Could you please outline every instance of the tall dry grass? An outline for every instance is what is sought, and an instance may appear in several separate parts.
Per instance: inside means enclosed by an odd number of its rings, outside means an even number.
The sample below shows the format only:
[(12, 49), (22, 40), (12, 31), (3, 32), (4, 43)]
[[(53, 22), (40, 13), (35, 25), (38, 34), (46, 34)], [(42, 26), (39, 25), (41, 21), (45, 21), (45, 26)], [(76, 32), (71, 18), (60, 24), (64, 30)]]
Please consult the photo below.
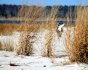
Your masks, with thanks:
[[(20, 47), (17, 48), (16, 51), (18, 55), (26, 55), (27, 56), (32, 55), (33, 50), (32, 43), (33, 45), (33, 41), (30, 41), (36, 37), (33, 35), (31, 37), (30, 32), (25, 33), (27, 32), (24, 33), (24, 31), (21, 35), (20, 42)], [(29, 34), (28, 35), (28, 33), (29, 33)]]
[(50, 32), (47, 34), (45, 40), (46, 38), (45, 47), (43, 48), (42, 55), (42, 56), (47, 57), (52, 57), (53, 55), (52, 46), (51, 48), (52, 38), (52, 32)]
[[(46, 21), (47, 24), (46, 25), (49, 31), (50, 32), (46, 35), (45, 40), (46, 38), (45, 43), (45, 47), (44, 47), (42, 52), (42, 56), (50, 57), (54, 57), (55, 56), (51, 46), (52, 45), (53, 35), (53, 30), (57, 30), (55, 29), (57, 28), (55, 24), (56, 22), (56, 16), (58, 8), (57, 7), (53, 7), (51, 10), (51, 12), (49, 16), (48, 18), (47, 16), (47, 23)], [(51, 19), (53, 20), (50, 20)]]
[(1, 50), (8, 51), (14, 51), (13, 43), (12, 42), (8, 42), (3, 44), (1, 42)]
[[(31, 26), (29, 25), (31, 24), (35, 23), (33, 22), (40, 18), (42, 18), (42, 17), (44, 14), (43, 15), (44, 11), (43, 13), (44, 9), (40, 7), (33, 6), (31, 7), (22, 7), (19, 13), (20, 15), (20, 17), (24, 17), (29, 18), (29, 19), (30, 20), (26, 20), (25, 18), (25, 24), (27, 24), (27, 26)], [(47, 16), (47, 19), (46, 24), (44, 24), (38, 25), (37, 23), (38, 28), (33, 27), (31, 28), (31, 32), (34, 32), (32, 31), (37, 29), (38, 30), (39, 29), (40, 30), (44, 28), (46, 28), (50, 30), (51, 30), (55, 29), (56, 25), (55, 24), (55, 20), (56, 16), (57, 8), (52, 8), (51, 12), (49, 16), (48, 18)], [(30, 29), (29, 31), (24, 32), (27, 33), (27, 34), (20, 36), (24, 39), (20, 39), (22, 40), (21, 45), (19, 49), (22, 49), (19, 51), (17, 51), (17, 54), (22, 54), (20, 53), (25, 54), (28, 52), (28, 50), (31, 54), (32, 51), (31, 52), (30, 49), (32, 50), (34, 50), (32, 48), (32, 46), (31, 44), (33, 44), (29, 42), (30, 38), (29, 35), (30, 37), (30, 32), (29, 34)], [(52, 36), (52, 32), (50, 32), (49, 36), (46, 37), (50, 37), (45, 41), (47, 41), (45, 45), (48, 47), (46, 48), (47, 50), (46, 54), (47, 52), (47, 56), (49, 56), (53, 53), (50, 52), (52, 48), (51, 47)], [(27, 51), (26, 53), (25, 50), (26, 49), (27, 49)], [(50, 22), (51, 17), (52, 19)], [(29, 48), (29, 49), (28, 49), (26, 48)], [(22, 50), (23, 48), (24, 50)], [(30, 19), (31, 18), (31, 21)]]
[(0, 35), (10, 35), (12, 32), (17, 30), (18, 29), (18, 25), (14, 24), (0, 24)]
[(0, 41), (0, 50), (2, 50), (2, 45)]
[(10, 24), (0, 24), (0, 35), (10, 35), (14, 32), (19, 32), (26, 31), (33, 32), (31, 31), (35, 32), (39, 30), (41, 25), (42, 28), (44, 25), (38, 24), (29, 24), (31, 25), (27, 24), (23, 24), (25, 23), (19, 24), (14, 24), (16, 23), (12, 24), (8, 23)]
[[(52, 52), (51, 53), (52, 47), (51, 49), (52, 36), (53, 38), (52, 34), (52, 30), (55, 30), (56, 28), (56, 24), (55, 26), (56, 20), (56, 14), (58, 9), (56, 8), (52, 8), (51, 12), (49, 16), (48, 18), (47, 16), (47, 20), (45, 24), (35, 24), (35, 21), (40, 18), (42, 17), (44, 12), (43, 13), (44, 9), (43, 8), (34, 6), (30, 7), (26, 7), (24, 6), (20, 9), (19, 14), (19, 15), (18, 19), (21, 20), (19, 19), (23, 19), (26, 21), (24, 23), (20, 24), (1, 24), (0, 27), (0, 34), (5, 34), (3, 35), (7, 34), (5, 35), (12, 34), (12, 32), (16, 31), (21, 32), (25, 32), (21, 34), (20, 41), (20, 47), (17, 48), (16, 51), (19, 56), (21, 54), (26, 55), (31, 55), (32, 53), (33, 48), (32, 47), (32, 43), (30, 42), (31, 38), (34, 38), (35, 36), (34, 34), (33, 37), (30, 37), (30, 33), (33, 32), (35, 35), (36, 33), (36, 32), (40, 31), (42, 29), (47, 29), (51, 31), (49, 35), (49, 36), (48, 35), (46, 36), (46, 41), (47, 41), (45, 45), (47, 46), (46, 50), (47, 48), (47, 55), (48, 57), (51, 56)], [(47, 37), (48, 37), (49, 37), (48, 39)]]
[[(38, 24), (34, 24), (36, 20), (42, 16), (43, 10), (41, 7), (32, 6), (30, 7), (25, 6), (27, 7), (23, 6), (20, 10), (19, 12), (19, 16), (22, 17), (26, 17), (24, 19), (25, 21), (24, 26), (19, 27), (22, 28), (26, 29), (21, 35), (20, 41), (20, 45), (19, 49), (18, 47), (16, 51), (18, 55), (32, 55), (33, 48), (32, 44), (34, 43), (30, 42), (31, 39), (35, 38), (35, 36), (34, 34), (31, 38), (30, 34), (31, 32), (35, 34), (37, 30), (37, 33), (40, 29), (40, 25)], [(29, 18), (29, 20), (26, 20), (26, 18)], [(30, 18), (31, 18), (31, 19), (30, 20)], [(25, 26), (26, 25), (28, 26)], [(35, 26), (34, 27), (34, 25), (35, 25)]]
[(88, 63), (88, 20), (87, 22), (88, 17), (87, 19), (88, 13), (88, 7), (81, 7), (79, 8), (78, 6), (77, 11), (77, 16), (75, 29), (73, 42), (71, 39), (71, 35), (70, 37), (69, 34), (67, 35), (69, 40), (67, 40), (68, 44), (67, 45), (67, 49), (69, 53), (70, 60), (72, 61), (79, 62)]
[[(21, 17), (19, 18), (24, 17), (23, 19), (25, 20), (25, 23), (29, 23), (30, 24), (34, 23), (34, 21), (41, 17), (42, 17), (43, 13), (44, 14), (43, 10), (44, 12), (44, 8), (35, 6), (24, 6), (20, 9), (19, 13), (19, 17)], [(28, 18), (28, 20), (25, 19)]]

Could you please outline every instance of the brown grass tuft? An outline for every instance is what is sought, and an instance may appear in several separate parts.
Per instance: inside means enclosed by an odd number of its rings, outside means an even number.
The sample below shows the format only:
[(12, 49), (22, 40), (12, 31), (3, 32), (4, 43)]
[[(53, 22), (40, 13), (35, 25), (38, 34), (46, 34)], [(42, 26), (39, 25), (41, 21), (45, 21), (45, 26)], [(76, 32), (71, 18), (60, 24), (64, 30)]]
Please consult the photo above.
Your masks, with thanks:
[(12, 43), (10, 39), (10, 42), (9, 39), (6, 43), (5, 41), (3, 45), (1, 42), (1, 50), (8, 51), (14, 51), (13, 42)]
[[(88, 63), (88, 20), (87, 22), (88, 17), (87, 19), (88, 13), (88, 8), (86, 7), (80, 7), (79, 9), (78, 7), (77, 20), (75, 28), (74, 37), (73, 43), (70, 38), (69, 40), (70, 37), (68, 36), (69, 41), (68, 39), (69, 45), (66, 47), (69, 47), (68, 52), (69, 52), (70, 60), (73, 61), (79, 62)], [(71, 45), (70, 43), (71, 41)]]
[(46, 36), (45, 40), (46, 39), (45, 47), (43, 49), (42, 56), (47, 57), (52, 57), (53, 55), (52, 47), (51, 46), (53, 36), (52, 38), (52, 32), (50, 31)]
[[(32, 36), (31, 38), (30, 33), (31, 32), (33, 32), (40, 29), (40, 25), (38, 24), (34, 24), (35, 20), (41, 17), (43, 12), (43, 9), (40, 7), (33, 6), (29, 7), (25, 7), (23, 6), (20, 11), (19, 14), (20, 17), (30, 18), (27, 20), (25, 18), (25, 21), (24, 26), (19, 27), (21, 28), (25, 28), (24, 34), (23, 32), (21, 35), (21, 40), (20, 38), (21, 43), (20, 41), (20, 46), (17, 50), (17, 54), (20, 55), (32, 55), (33, 48), (32, 47), (32, 42), (30, 40), (34, 38), (36, 36)], [(31, 21), (30, 19), (31, 17)], [(26, 25), (28, 26), (25, 26)], [(35, 25), (35, 26), (34, 27), (34, 25)]]
[(31, 40), (36, 36), (32, 35), (31, 37), (30, 32), (25, 32), (21, 34), (20, 41), (20, 46), (16, 51), (18, 55), (28, 55), (26, 56), (31, 55), (32, 55), (33, 48), (32, 47), (33, 42)]
[[(56, 30), (56, 24), (55, 26), (56, 20), (56, 16), (58, 8), (57, 7), (53, 7), (51, 10), (51, 12), (49, 16), (48, 18), (47, 16), (47, 19), (46, 26), (49, 31), (48, 35), (47, 33), (45, 40), (46, 39), (45, 47), (43, 49), (42, 56), (49, 57), (53, 57), (54, 55), (53, 51), (52, 50), (51, 43), (52, 45), (53, 34), (53, 30)], [(51, 21), (49, 20), (52, 19)]]
[(0, 41), (0, 50), (2, 50), (2, 45)]

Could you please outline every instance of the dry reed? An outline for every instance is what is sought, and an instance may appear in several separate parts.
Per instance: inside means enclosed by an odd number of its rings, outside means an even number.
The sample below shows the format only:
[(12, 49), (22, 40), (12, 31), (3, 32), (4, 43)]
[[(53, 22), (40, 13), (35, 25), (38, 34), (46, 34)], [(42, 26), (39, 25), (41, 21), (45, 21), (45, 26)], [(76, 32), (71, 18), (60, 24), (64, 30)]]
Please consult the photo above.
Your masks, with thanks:
[(45, 40), (46, 39), (45, 47), (44, 47), (42, 52), (42, 56), (46, 57), (50, 57), (53, 56), (53, 53), (51, 45), (52, 41), (52, 32), (49, 32), (46, 36)]
[[(20, 47), (19, 48), (18, 47), (16, 51), (18, 55), (27, 55), (28, 56), (28, 55), (32, 55), (32, 51), (33, 51), (32, 44), (34, 43), (30, 40), (36, 37), (34, 35), (31, 36), (30, 34), (30, 32), (27, 32), (28, 33), (24, 32), (21, 34), (21, 37), (20, 37)], [(29, 33), (29, 34), (28, 34)]]
[(12, 44), (14, 43), (6, 42), (8, 43), (5, 42), (4, 44), (0, 43), (0, 50), (9, 51), (13, 51), (14, 49), (13, 45)]
[[(53, 7), (51, 10), (51, 12), (49, 16), (48, 18), (47, 16), (47, 20), (46, 25), (49, 30), (49, 32), (46, 36), (45, 38), (46, 40), (45, 47), (44, 47), (42, 52), (42, 56), (50, 57), (54, 57), (54, 52), (52, 50), (51, 43), (52, 45), (53, 34), (53, 30), (56, 30), (56, 24), (55, 26), (56, 21), (54, 20), (56, 20), (56, 16), (58, 8), (57, 7)], [(51, 21), (49, 20), (52, 19)]]
[(2, 50), (2, 45), (0, 41), (0, 50)]
[[(22, 18), (26, 21), (22, 24), (1, 24), (0, 27), (0, 33), (3, 34), (5, 33), (6, 35), (6, 33), (9, 34), (9, 31), (12, 35), (12, 32), (16, 31), (25, 32), (21, 34), (20, 43), (20, 47), (17, 48), (16, 51), (18, 55), (31, 55), (32, 53), (33, 48), (32, 47), (32, 43), (30, 42), (31, 38), (34, 38), (36, 36), (30, 37), (30, 33), (32, 32), (35, 33), (39, 31), (39, 30), (44, 28), (48, 29), (52, 31), (53, 29), (54, 31), (56, 27), (55, 22), (56, 18), (57, 8), (52, 8), (51, 12), (49, 16), (48, 18), (47, 16), (47, 23), (45, 24), (34, 24), (36, 20), (42, 17), (43, 13), (43, 10), (45, 10), (40, 7), (34, 7), (36, 6), (30, 7), (24, 7), (24, 6), (20, 9), (19, 14), (19, 18), (18, 16), (19, 21), (23, 16), (25, 18)], [(51, 56), (52, 54), (53, 53), (49, 51), (52, 50), (51, 46), (52, 36), (52, 32), (50, 32), (49, 37), (47, 34), (47, 38), (48, 36), (49, 38), (48, 37), (46, 41), (47, 51), (48, 52), (47, 56)], [(26, 20), (26, 17), (28, 19), (29, 17), (29, 20)], [(50, 22), (51, 17), (52, 19)], [(31, 17), (31, 21), (30, 19)]]
[[(18, 51), (16, 51), (19, 56), (20, 54), (23, 55), (32, 55), (33, 48), (32, 45), (33, 43), (29, 41), (35, 37), (34, 34), (31, 38), (30, 33), (30, 32), (35, 33), (34, 31), (39, 30), (40, 29), (40, 25), (38, 24), (34, 24), (34, 21), (42, 16), (43, 10), (41, 7), (32, 6), (30, 7), (25, 6), (27, 7), (23, 6), (20, 11), (19, 14), (20, 18), (21, 17), (29, 18), (29, 20), (24, 19), (26, 20), (25, 21), (24, 26), (19, 27), (21, 28), (25, 28), (25, 29), (24, 33), (21, 34), (20, 45), (20, 47), (16, 50)], [(30, 19), (31, 17), (31, 21)], [(25, 26), (26, 25), (28, 26)], [(34, 27), (34, 25), (35, 25), (35, 26)]]
[(87, 19), (88, 13), (88, 8), (86, 7), (79, 7), (81, 8), (77, 8), (77, 16), (75, 30), (74, 35), (74, 39), (75, 40), (71, 41), (71, 37), (68, 35), (67, 35), (69, 40), (66, 41), (70, 44), (67, 44), (67, 49), (69, 53), (70, 60), (72, 61), (79, 62), (88, 63), (88, 20), (87, 22), (88, 17)]

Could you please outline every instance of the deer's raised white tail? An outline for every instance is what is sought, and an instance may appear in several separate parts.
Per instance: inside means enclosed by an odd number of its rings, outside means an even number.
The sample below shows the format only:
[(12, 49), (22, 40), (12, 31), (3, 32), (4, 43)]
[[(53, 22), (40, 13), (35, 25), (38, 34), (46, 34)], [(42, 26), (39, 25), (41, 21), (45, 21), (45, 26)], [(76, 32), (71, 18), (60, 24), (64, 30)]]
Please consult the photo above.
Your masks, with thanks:
[(63, 23), (62, 25), (60, 25), (58, 26), (58, 30), (61, 31), (64, 25)]

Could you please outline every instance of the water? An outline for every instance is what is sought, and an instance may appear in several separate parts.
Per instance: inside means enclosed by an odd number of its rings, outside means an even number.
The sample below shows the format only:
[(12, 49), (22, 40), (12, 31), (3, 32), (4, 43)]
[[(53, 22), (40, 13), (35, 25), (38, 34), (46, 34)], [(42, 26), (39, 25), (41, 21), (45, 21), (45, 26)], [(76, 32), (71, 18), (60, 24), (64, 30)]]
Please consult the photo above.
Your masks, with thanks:
[[(18, 24), (23, 23), (26, 21), (14, 20), (0, 20), (0, 24), (8, 23), (6, 24), (11, 23), (13, 24), (14, 23)], [(47, 21), (35, 21), (32, 23), (39, 24), (47, 23)], [(56, 21), (56, 24), (62, 25), (61, 24), (67, 23), (67, 21)], [(69, 21), (69, 23), (75, 23), (75, 21)], [(30, 22), (29, 21), (29, 23), (30, 23)]]
[(0, 24), (8, 23), (6, 24), (10, 23), (14, 23), (19, 24), (23, 22), (24, 21), (16, 20), (0, 20)]

